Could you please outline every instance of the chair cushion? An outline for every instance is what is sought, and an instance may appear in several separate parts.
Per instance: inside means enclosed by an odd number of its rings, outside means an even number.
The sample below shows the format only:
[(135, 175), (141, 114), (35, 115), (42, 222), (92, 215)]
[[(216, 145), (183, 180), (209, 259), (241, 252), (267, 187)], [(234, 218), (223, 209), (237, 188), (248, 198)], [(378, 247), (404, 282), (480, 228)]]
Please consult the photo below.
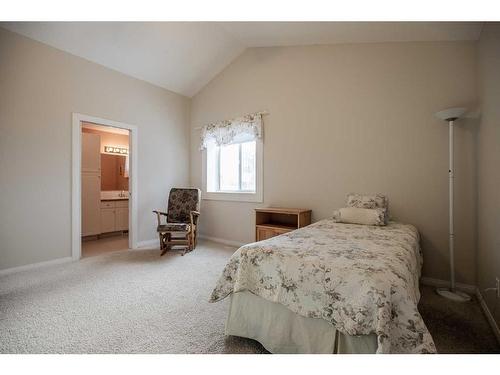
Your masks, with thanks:
[(170, 191), (168, 205), (168, 212), (167, 223), (186, 223), (190, 222), (190, 211), (200, 211), (200, 204), (201, 192), (199, 189), (187, 188), (172, 188)]
[(158, 226), (157, 229), (158, 232), (188, 232), (190, 229), (190, 224), (186, 223), (167, 223)]

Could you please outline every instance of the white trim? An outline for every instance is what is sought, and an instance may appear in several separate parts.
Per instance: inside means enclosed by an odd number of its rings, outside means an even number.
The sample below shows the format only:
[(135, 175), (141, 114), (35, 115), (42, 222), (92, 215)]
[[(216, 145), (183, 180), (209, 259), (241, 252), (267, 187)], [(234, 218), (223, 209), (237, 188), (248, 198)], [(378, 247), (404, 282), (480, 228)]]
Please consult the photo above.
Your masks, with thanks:
[(207, 192), (207, 177), (206, 173), (207, 153), (206, 149), (202, 151), (202, 200), (234, 201), (263, 203), (263, 195), (264, 163), (263, 164), (264, 156), (263, 138), (260, 138), (256, 140), (256, 193), (234, 192)]
[[(208, 236), (199, 233), (198, 238), (201, 240), (205, 240), (215, 242), (220, 244), (239, 248), (247, 243), (236, 241), (220, 238)], [(151, 239), (149, 240), (141, 241), (137, 243), (137, 248), (132, 250), (142, 250), (146, 248), (155, 248), (159, 249), (159, 239)]]
[[(199, 233), (198, 238), (201, 240), (205, 240), (215, 242), (220, 244), (239, 248), (247, 243), (236, 241), (220, 238), (208, 236)], [(137, 243), (137, 248), (132, 250), (142, 250), (146, 248), (155, 248), (159, 249), (159, 239), (151, 239), (149, 240), (141, 241)]]
[(498, 342), (500, 343), (500, 330), (496, 322), (485, 301), (479, 289), (480, 288), (477, 288), (475, 293), (477, 298), (490, 325), (496, 337)]
[(129, 179), (130, 183), (129, 190), (130, 201), (129, 206), (129, 247), (133, 249), (137, 248), (138, 222), (138, 183), (137, 179), (138, 173), (138, 130), (137, 126), (115, 121), (77, 113), (72, 113), (72, 215), (72, 247), (71, 252), (73, 260), (77, 260), (81, 258), (81, 122), (89, 122), (117, 128), (126, 129), (130, 131), (129, 139), (130, 141), (130, 164)]
[(247, 243), (236, 241), (220, 238), (208, 236), (199, 233), (198, 238), (214, 242), (221, 244), (239, 248), (240, 247), (246, 244)]
[[(443, 288), (450, 287), (451, 285), (450, 281), (449, 281), (438, 279), (427, 277), (421, 277), (420, 279), (420, 283), (424, 285), (430, 286), (438, 288)], [(476, 287), (477, 286), (468, 284), (460, 283), (456, 283), (455, 285), (456, 289), (461, 290), (461, 291), (473, 294), (476, 292)]]
[(0, 276), (8, 275), (11, 274), (24, 271), (35, 269), (48, 266), (59, 264), (70, 262), (74, 260), (72, 257), (62, 257), (64, 258), (59, 258), (47, 261), (40, 262), (21, 266), (0, 270)]

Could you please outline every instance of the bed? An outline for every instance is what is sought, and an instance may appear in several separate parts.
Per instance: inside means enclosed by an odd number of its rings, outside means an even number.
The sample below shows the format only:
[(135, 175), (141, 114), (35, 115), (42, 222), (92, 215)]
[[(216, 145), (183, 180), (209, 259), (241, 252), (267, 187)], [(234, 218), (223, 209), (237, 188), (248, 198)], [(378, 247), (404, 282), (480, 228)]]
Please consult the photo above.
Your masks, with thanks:
[(434, 342), (417, 309), (420, 294), (418, 285), (422, 263), (418, 232), (414, 226), (389, 221), (387, 226), (362, 225), (338, 223), (331, 219), (325, 219), (303, 228), (266, 240), (246, 245), (238, 249), (229, 260), (210, 298), (210, 302), (217, 302), (229, 296), (231, 300), (225, 334), (253, 338), (273, 353), (436, 353)]

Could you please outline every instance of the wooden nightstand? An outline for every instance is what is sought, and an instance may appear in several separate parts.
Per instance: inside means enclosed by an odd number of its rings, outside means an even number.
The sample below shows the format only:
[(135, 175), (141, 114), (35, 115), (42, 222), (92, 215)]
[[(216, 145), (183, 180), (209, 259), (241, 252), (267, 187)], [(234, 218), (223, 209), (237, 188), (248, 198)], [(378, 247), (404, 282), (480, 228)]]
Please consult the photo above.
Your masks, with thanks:
[(306, 209), (286, 208), (255, 208), (256, 216), (255, 215), (256, 224), (256, 241), (264, 240), (309, 225), (311, 222), (311, 210)]

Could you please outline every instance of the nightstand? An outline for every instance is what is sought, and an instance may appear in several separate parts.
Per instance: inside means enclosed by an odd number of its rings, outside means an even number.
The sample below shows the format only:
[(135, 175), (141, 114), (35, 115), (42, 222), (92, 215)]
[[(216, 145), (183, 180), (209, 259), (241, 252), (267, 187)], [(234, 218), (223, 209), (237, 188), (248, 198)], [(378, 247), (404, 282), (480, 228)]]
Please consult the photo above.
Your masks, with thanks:
[(257, 208), (255, 211), (255, 217), (256, 227), (255, 232), (257, 241), (268, 239), (278, 235), (283, 234), (308, 225), (311, 223), (311, 215), (312, 211), (308, 209), (284, 208)]

